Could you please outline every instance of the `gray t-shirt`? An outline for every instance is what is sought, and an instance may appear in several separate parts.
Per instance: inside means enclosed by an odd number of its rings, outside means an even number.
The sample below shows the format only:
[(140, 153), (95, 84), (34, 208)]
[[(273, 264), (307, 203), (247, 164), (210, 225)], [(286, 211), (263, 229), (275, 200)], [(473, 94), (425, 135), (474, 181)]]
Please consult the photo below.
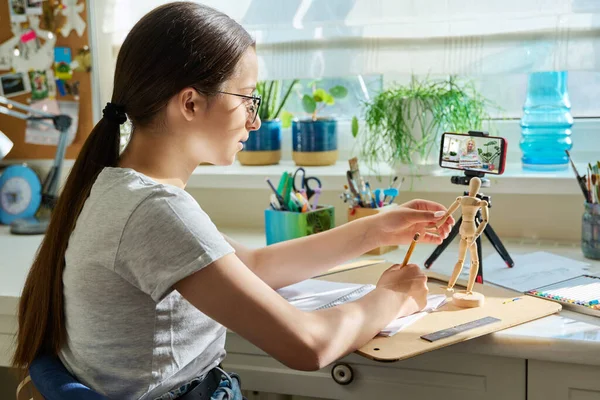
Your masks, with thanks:
[(153, 399), (217, 366), (224, 358), (225, 328), (198, 310), (170, 287), (176, 282), (234, 251), (193, 197), (184, 190), (170, 185), (160, 184), (132, 169), (108, 167), (102, 170), (94, 184), (70, 238), (65, 257), (66, 264), (63, 276), (67, 339), (59, 355), (66, 367), (83, 383), (111, 398), (124, 399)]

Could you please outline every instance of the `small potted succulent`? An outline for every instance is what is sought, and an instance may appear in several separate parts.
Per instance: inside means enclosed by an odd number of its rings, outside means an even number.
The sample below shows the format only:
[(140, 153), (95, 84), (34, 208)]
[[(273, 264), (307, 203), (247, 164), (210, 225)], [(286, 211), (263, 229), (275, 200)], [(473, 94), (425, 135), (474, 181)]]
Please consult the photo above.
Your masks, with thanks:
[(281, 159), (281, 130), (291, 125), (292, 114), (282, 110), (297, 82), (295, 79), (285, 91), (281, 97), (283, 85), (281, 81), (277, 80), (270, 81), (262, 81), (257, 84), (256, 94), (261, 96), (261, 103), (258, 114), (261, 120), (261, 127), (256, 131), (251, 131), (248, 139), (244, 145), (244, 149), (238, 153), (237, 157), (239, 162), (243, 165), (269, 165), (278, 164)]
[(316, 83), (311, 84), (311, 92), (302, 96), (302, 108), (311, 117), (299, 120), (295, 118), (292, 122), (292, 141), (293, 145), (292, 158), (298, 166), (334, 165), (338, 158), (337, 133), (337, 120), (333, 118), (319, 117), (319, 113), (327, 106), (335, 104), (335, 99), (341, 99), (347, 96), (348, 90), (343, 86), (339, 85), (331, 87), (328, 91), (322, 88), (318, 88)]

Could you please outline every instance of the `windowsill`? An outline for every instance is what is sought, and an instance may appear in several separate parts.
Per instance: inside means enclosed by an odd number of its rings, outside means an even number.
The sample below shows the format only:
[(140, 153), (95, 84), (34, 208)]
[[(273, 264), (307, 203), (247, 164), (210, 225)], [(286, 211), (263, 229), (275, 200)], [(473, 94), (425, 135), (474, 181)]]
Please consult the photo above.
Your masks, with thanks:
[[(297, 168), (292, 160), (282, 160), (280, 164), (268, 166), (243, 166), (236, 162), (233, 166), (200, 166), (196, 168), (188, 184), (188, 188), (227, 188), (250, 189), (268, 189), (265, 178), (269, 177), (276, 186), (283, 171), (293, 172)], [(571, 168), (558, 172), (536, 172), (524, 171), (519, 164), (507, 166), (503, 175), (486, 175), (492, 186), (484, 190), (489, 193), (582, 195)], [(424, 170), (408, 177), (402, 186), (402, 190), (410, 190), (416, 192), (457, 192), (456, 186), (450, 182), (450, 177), (454, 175), (462, 175), (461, 171), (445, 169), (435, 166), (428, 170)], [(322, 167), (305, 167), (308, 175), (320, 177), (324, 190), (342, 191), (343, 186), (347, 184), (346, 175), (348, 168), (348, 162), (338, 161), (335, 165)], [(384, 165), (379, 168), (381, 179), (381, 184), (377, 181), (373, 172), (361, 167), (362, 177), (369, 178), (373, 186), (383, 186), (388, 184), (389, 178), (395, 175), (394, 171), (388, 166)], [(582, 165), (579, 171), (585, 171)]]
[[(187, 187), (191, 189), (269, 189), (264, 179), (269, 177), (275, 186), (284, 171), (292, 172), (297, 168), (293, 160), (282, 160), (279, 165), (261, 166), (242, 166), (237, 162), (230, 166), (219, 166), (205, 165), (197, 167), (190, 178)], [(507, 164), (504, 174), (498, 176), (486, 175), (492, 186), (484, 189), (486, 193), (526, 194), (582, 195), (571, 168), (557, 172), (538, 172), (524, 171), (519, 164)], [(417, 192), (438, 192), (457, 193), (457, 187), (449, 181), (452, 175), (462, 175), (461, 171), (444, 169), (434, 165), (413, 175), (399, 174), (407, 177), (401, 190)], [(338, 161), (335, 165), (320, 167), (305, 167), (308, 175), (319, 177), (323, 185), (323, 190), (340, 192), (347, 183), (346, 174), (348, 167), (348, 161)], [(388, 184), (391, 177), (396, 175), (388, 165), (380, 165), (379, 170), (381, 182), (377, 181), (377, 174), (361, 165), (362, 176), (371, 182), (373, 187), (382, 187)], [(28, 164), (38, 170), (47, 172), (53, 160), (27, 160)], [(63, 166), (63, 182), (75, 160), (65, 160)], [(585, 165), (576, 165), (580, 173), (586, 170)], [(12, 163), (18, 160), (4, 160)]]

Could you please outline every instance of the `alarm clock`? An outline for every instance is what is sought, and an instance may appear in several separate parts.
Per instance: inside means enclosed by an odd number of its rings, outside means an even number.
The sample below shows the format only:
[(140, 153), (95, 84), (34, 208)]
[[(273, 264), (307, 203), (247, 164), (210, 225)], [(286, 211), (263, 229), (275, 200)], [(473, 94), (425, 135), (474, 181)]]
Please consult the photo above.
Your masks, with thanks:
[(30, 168), (25, 165), (11, 165), (0, 171), (0, 224), (9, 224), (16, 220), (30, 218), (34, 216), (40, 205), (42, 197), (42, 186), (38, 175)]

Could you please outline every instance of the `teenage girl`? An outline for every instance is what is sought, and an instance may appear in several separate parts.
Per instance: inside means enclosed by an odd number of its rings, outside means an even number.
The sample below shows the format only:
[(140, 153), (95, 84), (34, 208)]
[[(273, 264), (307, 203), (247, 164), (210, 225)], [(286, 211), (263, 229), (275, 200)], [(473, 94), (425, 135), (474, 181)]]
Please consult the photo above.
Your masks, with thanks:
[[(192, 172), (202, 161), (222, 166), (231, 164), (251, 131), (260, 128), (259, 99), (253, 95), (257, 81), (257, 58), (253, 39), (238, 23), (222, 13), (196, 3), (176, 2), (152, 10), (133, 27), (118, 53), (112, 98), (78, 155), (53, 213), (50, 225), (31, 269), (20, 300), (18, 334), (13, 366), (27, 369), (38, 356), (56, 356), (79, 381), (111, 399), (182, 399), (194, 389), (219, 397), (214, 383), (223, 383), (239, 395), (238, 380), (221, 370), (227, 326), (293, 370), (317, 370), (364, 345), (393, 319), (416, 312), (426, 305), (427, 283), (418, 266), (392, 267), (382, 275), (375, 290), (355, 302), (316, 312), (303, 312), (290, 305), (274, 290), (312, 277), (378, 246), (407, 244), (418, 231), (423, 242), (440, 243), (455, 222), (450, 217), (436, 237), (424, 231), (446, 213), (444, 205), (416, 199), (384, 214), (364, 218), (318, 234), (252, 251), (221, 234), (193, 197), (184, 190)], [(135, 129), (125, 150), (119, 155), (120, 126), (128, 117)]]

